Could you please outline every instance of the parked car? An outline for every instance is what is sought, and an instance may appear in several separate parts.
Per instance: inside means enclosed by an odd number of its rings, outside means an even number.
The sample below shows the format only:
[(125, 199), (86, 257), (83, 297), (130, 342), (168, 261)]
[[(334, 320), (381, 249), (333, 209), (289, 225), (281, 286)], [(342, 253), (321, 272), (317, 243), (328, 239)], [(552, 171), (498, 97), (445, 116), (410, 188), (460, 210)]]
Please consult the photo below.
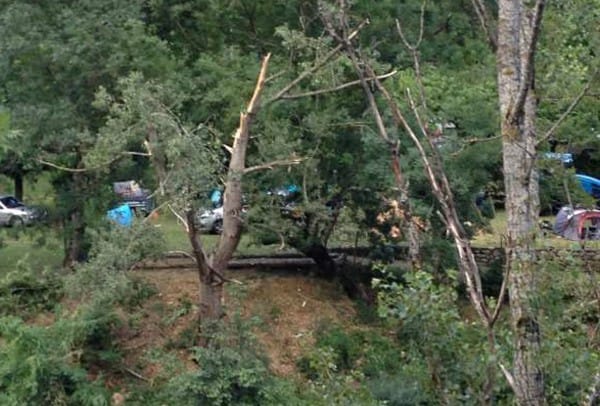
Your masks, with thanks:
[(17, 226), (29, 225), (43, 217), (42, 211), (33, 207), (27, 206), (13, 196), (7, 195), (0, 195), (0, 226), (19, 227)]
[(219, 206), (221, 207), (210, 209), (206, 209), (200, 210), (197, 214), (196, 219), (198, 223), (198, 226), (201, 231), (219, 234), (222, 232), (223, 224), (223, 206)]

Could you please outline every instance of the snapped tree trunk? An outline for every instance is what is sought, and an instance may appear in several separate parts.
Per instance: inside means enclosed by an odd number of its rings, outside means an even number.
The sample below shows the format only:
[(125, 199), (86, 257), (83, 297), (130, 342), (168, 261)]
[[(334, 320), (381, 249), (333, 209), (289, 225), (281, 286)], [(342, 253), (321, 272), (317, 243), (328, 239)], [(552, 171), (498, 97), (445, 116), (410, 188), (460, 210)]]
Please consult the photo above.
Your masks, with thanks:
[(223, 204), (223, 228), (215, 254), (211, 259), (211, 266), (218, 272), (224, 272), (239, 243), (242, 229), (242, 177), (246, 168), (246, 154), (250, 136), (250, 129), (253, 121), (260, 108), (260, 101), (265, 83), (270, 54), (267, 54), (263, 60), (253, 95), (245, 111), (241, 113), (239, 126), (234, 135), (233, 145), (231, 151), (231, 157), (226, 180)]
[(508, 240), (506, 248), (510, 270), (508, 283), (512, 326), (515, 336), (512, 384), (518, 404), (523, 405), (544, 405), (544, 383), (540, 357), (540, 329), (535, 299), (537, 294), (535, 281), (536, 259), (535, 245), (539, 215), (538, 175), (535, 165), (536, 150), (535, 127), (536, 105), (534, 91), (533, 58), (543, 5), (543, 0), (533, 5), (517, 0), (500, 0), (499, 7), (497, 61), (498, 86), (501, 115), (501, 129), (503, 144), (503, 167), (505, 184)]

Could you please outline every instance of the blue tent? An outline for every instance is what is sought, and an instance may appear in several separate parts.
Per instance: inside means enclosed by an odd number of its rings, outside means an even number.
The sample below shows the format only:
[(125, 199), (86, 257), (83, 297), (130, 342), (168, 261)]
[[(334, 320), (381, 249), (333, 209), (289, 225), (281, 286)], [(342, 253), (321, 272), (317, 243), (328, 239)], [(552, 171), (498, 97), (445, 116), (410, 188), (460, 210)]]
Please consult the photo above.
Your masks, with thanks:
[(600, 200), (600, 180), (587, 175), (579, 174), (575, 174), (585, 192), (594, 197)]
[(127, 227), (131, 226), (133, 222), (133, 215), (132, 210), (129, 205), (123, 204), (107, 212), (107, 218), (112, 221), (120, 225)]

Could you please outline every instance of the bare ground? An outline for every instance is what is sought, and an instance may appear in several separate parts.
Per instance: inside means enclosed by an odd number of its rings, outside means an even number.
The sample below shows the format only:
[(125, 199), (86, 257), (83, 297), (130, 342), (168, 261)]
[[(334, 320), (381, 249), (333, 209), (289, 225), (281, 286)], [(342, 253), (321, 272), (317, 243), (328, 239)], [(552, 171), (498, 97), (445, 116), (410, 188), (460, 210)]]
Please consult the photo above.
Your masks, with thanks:
[[(314, 344), (314, 333), (320, 326), (336, 324), (345, 325), (354, 324), (356, 313), (353, 304), (335, 283), (308, 276), (305, 272), (262, 272), (251, 269), (229, 271), (228, 276), (242, 282), (235, 287), (245, 293), (238, 295), (226, 294), (225, 306), (235, 306), (238, 301), (244, 316), (257, 316), (264, 322), (255, 331), (259, 342), (269, 358), (272, 371), (280, 376), (288, 376), (297, 374), (296, 362), (303, 352), (307, 351)], [(138, 371), (142, 376), (151, 378), (156, 373), (155, 366), (140, 362), (140, 357), (149, 350), (156, 348), (163, 349), (169, 344), (181, 340), (182, 334), (194, 324), (198, 287), (198, 275), (193, 269), (168, 269), (163, 270), (136, 270), (134, 274), (155, 287), (158, 291), (133, 318), (128, 314), (130, 321), (123, 326), (118, 334), (120, 347), (125, 351), (125, 363), (133, 371)], [(176, 350), (182, 359), (187, 358), (187, 351)]]

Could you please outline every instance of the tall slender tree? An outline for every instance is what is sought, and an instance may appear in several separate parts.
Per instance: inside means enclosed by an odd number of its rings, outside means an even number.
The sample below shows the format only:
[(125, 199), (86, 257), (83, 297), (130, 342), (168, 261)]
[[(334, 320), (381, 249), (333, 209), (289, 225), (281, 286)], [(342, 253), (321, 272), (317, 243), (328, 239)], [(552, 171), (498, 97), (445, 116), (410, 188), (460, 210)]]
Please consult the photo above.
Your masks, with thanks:
[(497, 66), (499, 99), (501, 114), (501, 130), (507, 218), (507, 249), (509, 272), (508, 276), (512, 323), (515, 335), (514, 360), (511, 384), (520, 405), (538, 405), (544, 403), (544, 383), (540, 357), (540, 334), (539, 311), (536, 307), (536, 290), (535, 275), (537, 266), (536, 243), (539, 214), (538, 173), (536, 167), (536, 105), (534, 60), (545, 0), (533, 2), (517, 0), (501, 0), (498, 4)]

